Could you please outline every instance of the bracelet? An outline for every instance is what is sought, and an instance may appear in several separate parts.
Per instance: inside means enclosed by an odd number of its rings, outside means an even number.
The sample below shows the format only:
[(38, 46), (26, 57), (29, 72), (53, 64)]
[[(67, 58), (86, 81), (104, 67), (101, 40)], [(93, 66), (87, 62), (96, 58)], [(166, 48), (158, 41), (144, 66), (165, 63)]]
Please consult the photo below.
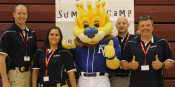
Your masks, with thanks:
[(115, 58), (115, 54), (114, 56), (110, 58), (106, 57), (106, 59), (111, 60), (113, 60)]

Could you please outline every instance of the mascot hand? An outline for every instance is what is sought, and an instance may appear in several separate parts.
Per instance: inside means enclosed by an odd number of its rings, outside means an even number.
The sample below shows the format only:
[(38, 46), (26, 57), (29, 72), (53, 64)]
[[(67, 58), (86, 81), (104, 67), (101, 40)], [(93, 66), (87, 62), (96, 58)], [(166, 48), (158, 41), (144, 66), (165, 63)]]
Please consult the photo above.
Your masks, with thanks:
[(68, 41), (70, 40), (68, 39), (66, 40), (63, 40), (62, 43), (63, 48), (68, 49), (74, 49), (76, 46), (74, 42), (72, 40), (72, 43), (70, 45)]
[(110, 40), (109, 44), (106, 46), (105, 46), (104, 50), (105, 48), (105, 57), (111, 58), (115, 56), (115, 52), (113, 44), (113, 40)]

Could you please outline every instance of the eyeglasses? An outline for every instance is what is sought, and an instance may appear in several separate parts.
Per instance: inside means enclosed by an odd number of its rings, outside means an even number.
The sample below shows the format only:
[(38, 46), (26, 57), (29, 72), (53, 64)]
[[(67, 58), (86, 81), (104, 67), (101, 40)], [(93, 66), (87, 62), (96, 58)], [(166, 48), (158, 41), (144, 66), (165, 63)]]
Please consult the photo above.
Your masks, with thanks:
[(142, 21), (147, 20), (151, 20), (151, 21), (153, 25), (153, 21), (152, 18), (148, 15), (144, 15), (139, 18), (139, 22)]

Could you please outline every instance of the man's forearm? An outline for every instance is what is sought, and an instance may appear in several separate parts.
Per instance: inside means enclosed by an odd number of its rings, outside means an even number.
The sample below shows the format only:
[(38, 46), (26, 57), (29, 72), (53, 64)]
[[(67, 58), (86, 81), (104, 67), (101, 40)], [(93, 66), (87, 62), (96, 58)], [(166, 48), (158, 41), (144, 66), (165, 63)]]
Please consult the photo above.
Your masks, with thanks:
[(171, 60), (167, 60), (163, 62), (165, 65), (165, 67), (163, 68), (167, 69), (173, 66), (173, 61)]
[(130, 66), (130, 62), (126, 61), (122, 61), (121, 64), (122, 68), (125, 70), (127, 70), (131, 68)]
[(4, 54), (0, 54), (0, 71), (2, 79), (3, 82), (7, 82), (8, 80), (6, 69), (6, 62), (5, 64), (6, 55)]

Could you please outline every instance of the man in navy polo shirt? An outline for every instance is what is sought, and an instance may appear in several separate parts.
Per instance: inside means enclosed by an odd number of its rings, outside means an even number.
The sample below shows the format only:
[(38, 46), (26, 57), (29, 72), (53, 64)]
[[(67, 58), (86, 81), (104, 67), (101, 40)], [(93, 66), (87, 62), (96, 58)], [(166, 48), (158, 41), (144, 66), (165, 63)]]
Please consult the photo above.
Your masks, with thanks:
[[(31, 83), (31, 77), (29, 67), (30, 67), (33, 56), (33, 53), (34, 55), (37, 49), (36, 36), (36, 35), (34, 31), (28, 28), (27, 27), (25, 24), (26, 21), (28, 16), (27, 9), (24, 5), (20, 4), (16, 6), (14, 10), (13, 15), (15, 19), (15, 23), (11, 26), (3, 31), (3, 32), (0, 39), (0, 71), (2, 78), (3, 83), (3, 87), (30, 87)], [(6, 67), (5, 62), (7, 56), (11, 58), (12, 62), (7, 76), (6, 70)]]
[[(135, 37), (137, 36), (129, 34), (128, 29), (130, 24), (129, 23), (127, 18), (123, 17), (119, 17), (117, 20), (116, 24), (115, 25), (118, 32), (118, 35), (116, 36), (118, 41), (119, 41), (121, 48), (120, 47), (121, 51), (121, 54), (123, 54), (123, 49), (127, 41), (128, 41), (134, 38)], [(129, 70), (125, 70), (121, 67), (115, 70), (113, 70), (112, 77), (110, 79), (111, 83), (111, 87), (128, 87), (129, 85), (130, 79), (129, 75), (130, 71)]]
[(163, 72), (164, 68), (167, 69), (173, 66), (174, 59), (169, 45), (167, 41), (165, 39), (157, 37), (152, 34), (153, 30), (153, 22), (150, 16), (146, 15), (139, 17), (139, 25), (138, 27), (140, 31), (141, 36), (136, 38), (132, 40), (127, 42), (124, 49), (123, 53), (121, 66), (125, 69), (131, 69), (130, 83), (129, 87), (164, 87), (164, 77)]

